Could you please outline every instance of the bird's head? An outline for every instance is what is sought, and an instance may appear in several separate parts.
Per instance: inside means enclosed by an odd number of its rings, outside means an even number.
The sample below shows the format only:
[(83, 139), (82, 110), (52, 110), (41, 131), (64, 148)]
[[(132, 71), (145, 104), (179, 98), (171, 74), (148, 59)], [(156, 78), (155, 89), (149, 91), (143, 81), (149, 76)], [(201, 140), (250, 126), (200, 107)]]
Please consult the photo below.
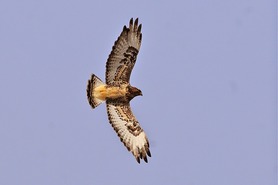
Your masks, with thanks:
[(133, 99), (135, 96), (143, 96), (142, 91), (139, 89), (135, 87), (129, 85), (128, 87), (128, 91), (127, 95), (129, 100)]

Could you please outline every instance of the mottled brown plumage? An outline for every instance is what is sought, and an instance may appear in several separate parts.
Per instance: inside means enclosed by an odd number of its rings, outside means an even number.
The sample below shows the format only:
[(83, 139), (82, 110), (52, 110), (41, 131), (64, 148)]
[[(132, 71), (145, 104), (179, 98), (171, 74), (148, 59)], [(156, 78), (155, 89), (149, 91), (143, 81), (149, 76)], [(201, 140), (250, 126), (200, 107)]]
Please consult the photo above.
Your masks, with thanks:
[(120, 139), (127, 148), (135, 157), (138, 163), (140, 163), (140, 159), (144, 159), (145, 162), (148, 162), (147, 156), (152, 157), (149, 148), (149, 142), (146, 135), (131, 110), (129, 102), (136, 96), (142, 95), (142, 92), (138, 88), (131, 86), (129, 82), (131, 73), (136, 61), (137, 56), (139, 52), (141, 44), (142, 36), (141, 30), (142, 26), (138, 24), (138, 17), (134, 22), (131, 18), (128, 29), (125, 25), (121, 34), (115, 42), (111, 52), (106, 63), (106, 83), (104, 83), (97, 77), (93, 74), (90, 80), (88, 81), (87, 92), (88, 101), (93, 109), (106, 100), (108, 118), (110, 123), (120, 138)]

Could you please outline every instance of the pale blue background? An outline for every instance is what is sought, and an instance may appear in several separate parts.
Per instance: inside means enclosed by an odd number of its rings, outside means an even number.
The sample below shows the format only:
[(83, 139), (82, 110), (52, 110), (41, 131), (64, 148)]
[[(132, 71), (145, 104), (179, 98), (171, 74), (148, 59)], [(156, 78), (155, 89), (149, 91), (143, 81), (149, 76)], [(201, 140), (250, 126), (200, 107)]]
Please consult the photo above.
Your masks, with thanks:
[[(0, 5), (0, 179), (0, 185), (99, 185), (103, 184), (140, 185), (275, 185), (277, 181), (277, 135), (276, 62), (277, 53), (276, 0), (236, 0), (136, 1), (95, 1), (51, 0), (47, 1), (27, 0), (1, 0)], [(131, 83), (143, 91), (144, 96), (135, 98), (132, 102), (133, 110), (150, 139), (152, 156), (147, 164), (143, 163), (139, 165), (119, 140), (108, 122), (105, 105), (101, 105), (95, 110), (91, 109), (86, 98), (86, 83), (92, 72), (104, 80), (105, 63), (114, 42), (131, 17), (139, 17), (142, 24), (143, 40), (137, 63), (131, 77)]]

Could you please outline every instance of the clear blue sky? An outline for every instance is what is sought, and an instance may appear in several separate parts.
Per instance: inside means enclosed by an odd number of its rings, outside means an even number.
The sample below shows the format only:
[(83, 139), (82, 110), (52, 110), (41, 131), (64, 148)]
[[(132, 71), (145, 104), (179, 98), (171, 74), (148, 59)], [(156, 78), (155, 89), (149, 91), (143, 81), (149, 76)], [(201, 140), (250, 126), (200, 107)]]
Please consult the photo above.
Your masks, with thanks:
[[(277, 181), (277, 78), (277, 24), (277, 4), (275, 0), (243, 0), (225, 1), (221, 0), (151, 1), (95, 1), (51, 0), (47, 1), (25, 0), (5, 0), (0, 2), (0, 84), (1, 88), (0, 105), (0, 185), (95, 185), (99, 184), (144, 185), (275, 185)], [(135, 98), (132, 102), (133, 111), (149, 137), (152, 155), (148, 164), (143, 163), (139, 165), (123, 145), (108, 122), (105, 105), (100, 106), (93, 111), (87, 102), (86, 95), (86, 83), (92, 72), (104, 79), (105, 63), (114, 42), (131, 17), (138, 17), (143, 26), (143, 37), (142, 46), (130, 82), (143, 91), (144, 96)]]

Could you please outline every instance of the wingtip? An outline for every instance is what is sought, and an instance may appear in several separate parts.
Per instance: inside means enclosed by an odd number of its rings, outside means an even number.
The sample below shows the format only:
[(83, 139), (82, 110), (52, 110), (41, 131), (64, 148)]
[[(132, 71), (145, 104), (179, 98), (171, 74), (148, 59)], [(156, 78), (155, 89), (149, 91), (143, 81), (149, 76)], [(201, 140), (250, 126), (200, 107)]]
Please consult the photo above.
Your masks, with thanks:
[(138, 155), (136, 158), (136, 160), (140, 165), (140, 159)]
[(129, 23), (130, 27), (129, 25), (130, 28), (133, 24), (133, 18), (131, 18)]
[(140, 19), (136, 18), (135, 21), (134, 25), (135, 23), (136, 27), (138, 24), (138, 20)]
[[(132, 21), (135, 19), (131, 18), (129, 22), (130, 26), (133, 26), (133, 22), (135, 26), (138, 26), (139, 20), (138, 16), (135, 20), (136, 21)], [(141, 25), (141, 24), (140, 23), (140, 25)]]
[(138, 27), (138, 33), (140, 33), (142, 28), (142, 24), (141, 23)]
[(148, 163), (148, 161), (147, 156), (143, 156), (145, 157), (143, 158), (146, 163)]
[(147, 154), (150, 158), (151, 157), (151, 153), (149, 149), (147, 152)]

